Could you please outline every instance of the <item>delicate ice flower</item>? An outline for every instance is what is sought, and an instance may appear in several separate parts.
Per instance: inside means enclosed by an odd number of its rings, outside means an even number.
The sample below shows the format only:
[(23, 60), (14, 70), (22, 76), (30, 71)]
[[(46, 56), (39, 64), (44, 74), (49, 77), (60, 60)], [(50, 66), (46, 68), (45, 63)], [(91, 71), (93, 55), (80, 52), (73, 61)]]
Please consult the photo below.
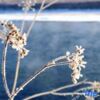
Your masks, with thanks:
[(84, 77), (83, 76), (78, 69), (75, 69), (71, 75), (73, 83), (75, 83), (76, 85), (77, 81), (77, 79), (78, 81), (80, 77)]
[(13, 33), (8, 34), (8, 41), (12, 46), (14, 49), (19, 50), (23, 48), (24, 46), (25, 44), (26, 46), (26, 37), (25, 36), (27, 35), (23, 34), (22, 36), (19, 34), (15, 32), (16, 33), (11, 32)]
[(72, 79), (74, 83), (77, 83), (77, 81), (81, 76), (82, 78), (82, 76), (81, 72), (80, 72), (82, 68), (85, 68), (85, 64), (88, 63), (83, 60), (84, 59), (84, 55), (83, 54), (85, 49), (80, 46), (76, 46), (75, 48), (75, 52), (73, 53), (67, 52), (66, 55), (66, 59), (69, 66), (72, 70), (73, 71), (72, 75)]
[(9, 29), (6, 40), (12, 47), (12, 48), (18, 50), (16, 51), (20, 51), (22, 58), (28, 54), (28, 50), (23, 47), (27, 44), (27, 37), (25, 33), (24, 34), (20, 33), (20, 32), (14, 24), (7, 22), (3, 21), (5, 22), (2, 22), (4, 26), (5, 24), (5, 27)]
[(20, 54), (21, 58), (23, 58), (28, 55), (29, 51), (30, 50), (28, 50), (24, 48), (20, 50)]
[(85, 68), (87, 66), (84, 66), (88, 63), (85, 61), (80, 61), (80, 67)]
[(75, 84), (77, 84), (77, 80), (74, 78), (72, 78), (72, 82)]
[(71, 69), (73, 69), (73, 70), (79, 67), (85, 68), (85, 64), (88, 63), (83, 60), (84, 56), (82, 55), (78, 55), (77, 53), (73, 53), (68, 56), (67, 57), (67, 61)]
[(66, 53), (66, 56), (69, 56), (70, 54), (70, 52), (68, 50)]
[(24, 11), (29, 11), (31, 9), (35, 9), (32, 7), (36, 4), (36, 0), (32, 1), (33, 0), (23, 0), (21, 4), (18, 5), (22, 7)]
[(83, 46), (77, 46), (76, 44), (75, 49), (76, 47), (76, 52), (80, 54), (83, 54), (85, 49), (83, 48), (81, 47)]
[(76, 79), (79, 79), (80, 77), (80, 73), (77, 69), (73, 71), (72, 76), (73, 77)]

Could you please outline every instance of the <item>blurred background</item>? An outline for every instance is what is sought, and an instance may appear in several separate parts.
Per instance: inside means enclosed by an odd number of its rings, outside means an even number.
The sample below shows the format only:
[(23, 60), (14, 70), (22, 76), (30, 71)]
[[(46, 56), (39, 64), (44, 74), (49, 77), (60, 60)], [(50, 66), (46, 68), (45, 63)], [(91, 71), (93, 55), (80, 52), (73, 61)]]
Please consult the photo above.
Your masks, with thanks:
[[(81, 3), (87, 2), (91, 2), (89, 3), (94, 2), (98, 2), (100, 0), (58, 0), (58, 3), (74, 3), (77, 2), (75, 3), (83, 2)], [(20, 3), (22, 1), (18, 0), (0, 0), (0, 3), (11, 4)], [(36, 0), (39, 4), (40, 3), (43, 1), (41, 0)], [(51, 2), (53, 0), (48, 0), (45, 2)], [(34, 1), (35, 1), (35, 0), (31, 0)]]
[[(100, 81), (100, 27), (100, 0), (58, 0), (58, 2), (48, 8), (40, 14), (34, 26), (31, 31), (31, 34), (29, 35), (27, 48), (30, 50), (29, 55), (22, 60), (20, 68), (20, 72), (17, 86), (21, 86), (19, 85), (24, 82), (29, 76), (34, 74), (38, 70), (45, 64), (49, 61), (55, 58), (60, 56), (65, 55), (66, 51), (73, 51), (76, 44), (77, 45), (81, 45), (86, 49), (85, 52), (85, 59), (87, 62), (86, 69), (83, 69), (82, 72), (84, 76), (83, 79), (87, 79), (91, 81)], [(24, 90), (20, 92), (18, 96), (16, 96), (15, 100), (21, 100), (29, 95), (31, 95), (34, 93), (38, 93), (53, 89), (53, 88), (57, 88), (57, 87), (72, 83), (70, 75), (71, 71), (68, 67), (67, 65), (63, 66), (58, 66), (49, 70), (42, 74), (36, 79), (29, 84)], [(19, 27), (17, 28), (21, 28), (22, 22), (25, 19), (25, 23), (24, 32), (27, 32), (28, 28), (29, 28), (33, 18), (33, 16), (38, 10), (42, 0), (38, 0), (38, 2), (35, 6), (35, 11), (31, 11), (25, 17), (23, 12), (21, 6), (18, 6), (21, 4), (21, 0), (0, 0), (0, 20), (6, 19), (12, 21)], [(12, 85), (15, 71), (16, 58), (17, 52), (9, 47), (8, 51), (7, 60), (7, 77), (10, 89)], [(40, 97), (33, 100), (71, 100), (75, 97), (67, 96), (69, 97), (61, 97), (49, 95), (48, 96)], [(2, 81), (2, 79), (0, 76), (0, 100), (8, 100), (8, 99), (5, 92)], [(0, 71), (1, 69), (2, 54), (3, 48), (3, 43), (0, 43)], [(79, 97), (75, 100), (86, 100), (82, 97)], [(100, 100), (100, 98), (96, 98), (95, 100)], [(48, 2), (52, 1), (53, 0), (48, 0)], [(0, 27), (1, 30), (3, 28), (1, 27)], [(70, 90), (73, 91), (73, 89)], [(1, 77), (1, 72), (0, 75)]]

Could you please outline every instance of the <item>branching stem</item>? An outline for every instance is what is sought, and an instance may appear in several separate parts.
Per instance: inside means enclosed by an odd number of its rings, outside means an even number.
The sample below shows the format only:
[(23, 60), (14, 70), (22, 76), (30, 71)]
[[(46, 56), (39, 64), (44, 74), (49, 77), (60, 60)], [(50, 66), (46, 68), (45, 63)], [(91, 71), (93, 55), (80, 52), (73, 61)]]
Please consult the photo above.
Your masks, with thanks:
[(46, 0), (43, 0), (41, 6), (39, 10), (35, 15), (31, 24), (27, 32), (27, 37), (28, 37), (31, 31), (33, 26), (34, 26), (37, 16), (41, 13), (42, 10)]
[(6, 57), (7, 53), (8, 43), (6, 42), (4, 46), (3, 54), (2, 61), (2, 75), (4, 87), (7, 94), (10, 99), (11, 96), (10, 91), (7, 83), (6, 74)]
[(18, 52), (18, 57), (16, 67), (15, 76), (13, 86), (12, 91), (12, 95), (13, 95), (16, 89), (17, 82), (19, 73), (20, 63), (20, 54)]
[(59, 91), (70, 88), (80, 85), (85, 84), (90, 84), (91, 86), (91, 83), (86, 81), (86, 80), (83, 81), (76, 84), (66, 85), (52, 90), (50, 90), (46, 92), (38, 93), (33, 95), (26, 98), (24, 98), (24, 100), (28, 100), (33, 99), (37, 97), (44, 96), (52, 94), (53, 95), (62, 96), (75, 95), (84, 95), (84, 93), (74, 92), (70, 92), (62, 93), (60, 92), (59, 94)]

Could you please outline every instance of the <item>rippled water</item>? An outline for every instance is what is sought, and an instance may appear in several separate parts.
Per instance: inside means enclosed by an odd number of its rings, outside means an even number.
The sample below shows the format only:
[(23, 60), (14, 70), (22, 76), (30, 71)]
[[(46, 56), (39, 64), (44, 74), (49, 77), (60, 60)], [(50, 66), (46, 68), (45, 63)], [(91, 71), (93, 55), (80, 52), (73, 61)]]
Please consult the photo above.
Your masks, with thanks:
[[(85, 52), (85, 60), (88, 62), (86, 68), (82, 72), (84, 76), (84, 79), (93, 80), (91, 81), (95, 80), (100, 81), (100, 23), (98, 22), (37, 22), (32, 30), (28, 40), (28, 44), (27, 47), (30, 51), (29, 55), (24, 59), (22, 60), (19, 78), (18, 85), (18, 86), (23, 82), (31, 75), (33, 74), (46, 63), (50, 60), (59, 56), (64, 55), (67, 50), (73, 51), (75, 45), (81, 45), (86, 49)], [(44, 73), (32, 82), (17, 96), (15, 100), (20, 100), (28, 95), (32, 95), (31, 94), (40, 92), (48, 90), (71, 83), (70, 74), (71, 71), (68, 68), (68, 66), (58, 66), (54, 68), (52, 68)], [(9, 47), (8, 53), (9, 51), (7, 58), (7, 75), (10, 88), (11, 88), (13, 80), (16, 60), (15, 61), (16, 56), (16, 52), (10, 48)], [(72, 100), (71, 97), (60, 97), (49, 95), (50, 96), (40, 97), (33, 100)], [(0, 78), (0, 100), (7, 100), (7, 99), (2, 83), (1, 77)], [(0, 64), (1, 62), (1, 58), (2, 54), (3, 44), (0, 44)], [(25, 28), (25, 32), (27, 32), (30, 22), (27, 22)], [(21, 21), (15, 21), (15, 22), (18, 26), (20, 29)], [(82, 100), (80, 97), (79, 100)]]

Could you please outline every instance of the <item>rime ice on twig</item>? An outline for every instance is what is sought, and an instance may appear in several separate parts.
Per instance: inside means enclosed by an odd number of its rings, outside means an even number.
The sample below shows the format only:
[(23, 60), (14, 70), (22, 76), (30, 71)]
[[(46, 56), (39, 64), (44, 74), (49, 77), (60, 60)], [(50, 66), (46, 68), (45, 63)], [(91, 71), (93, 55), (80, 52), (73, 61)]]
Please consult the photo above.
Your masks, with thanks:
[(19, 51), (21, 58), (23, 58), (27, 55), (29, 51), (24, 47), (27, 43), (27, 38), (25, 33), (22, 35), (18, 29), (15, 25), (6, 21), (2, 21), (1, 24), (3, 25), (9, 30), (7, 35), (6, 36), (6, 40), (12, 47), (12, 48), (17, 50), (18, 51)]
[(50, 94), (60, 96), (66, 96), (71, 95), (72, 96), (77, 95), (81, 95), (85, 96), (85, 93), (81, 93), (77, 91), (78, 92), (64, 92), (64, 93), (60, 91), (67, 89), (66, 90), (69, 88), (72, 88), (77, 86), (80, 85), (85, 84), (89, 84), (90, 83), (91, 85), (91, 82), (89, 82), (85, 80), (86, 81), (79, 82), (76, 84), (71, 84), (59, 87), (60, 88), (55, 88), (55, 89), (44, 92), (40, 93), (34, 94), (33, 95), (26, 98), (23, 100), (28, 100), (33, 99), (37, 97), (48, 95)]
[(76, 46), (75, 48), (75, 52), (73, 53), (67, 52), (66, 54), (66, 58), (69, 66), (72, 70), (73, 71), (71, 75), (73, 83), (77, 84), (76, 83), (78, 82), (76, 81), (80, 79), (79, 78), (83, 76), (81, 73), (81, 69), (86, 67), (85, 66), (86, 63), (88, 63), (83, 60), (84, 56), (83, 54), (85, 49), (80, 46)]
[(4, 87), (7, 94), (10, 99), (11, 94), (10, 93), (10, 92), (7, 81), (6, 72), (6, 59), (7, 53), (8, 43), (6, 43), (4, 47), (2, 61), (2, 75)]
[(80, 79), (79, 78), (83, 76), (81, 73), (81, 69), (86, 67), (85, 66), (86, 63), (88, 63), (83, 60), (84, 56), (83, 54), (85, 49), (80, 46), (76, 46), (75, 48), (75, 52), (71, 53), (70, 52), (66, 52), (66, 55), (65, 56), (61, 56), (48, 63), (47, 66), (50, 64), (54, 66), (59, 65), (65, 65), (65, 64), (69, 65), (69, 68), (73, 71), (71, 75), (73, 83), (77, 84), (76, 83), (78, 82), (76, 81)]
[(32, 7), (36, 4), (36, 0), (23, 0), (21, 4), (18, 5), (21, 6), (24, 11), (29, 11), (31, 9), (35, 9)]
[(41, 13), (42, 9), (43, 8), (46, 1), (47, 0), (43, 0), (40, 7), (38, 12), (37, 12), (33, 18), (33, 20), (27, 32), (27, 38), (31, 32), (32, 29), (35, 23), (37, 16)]

